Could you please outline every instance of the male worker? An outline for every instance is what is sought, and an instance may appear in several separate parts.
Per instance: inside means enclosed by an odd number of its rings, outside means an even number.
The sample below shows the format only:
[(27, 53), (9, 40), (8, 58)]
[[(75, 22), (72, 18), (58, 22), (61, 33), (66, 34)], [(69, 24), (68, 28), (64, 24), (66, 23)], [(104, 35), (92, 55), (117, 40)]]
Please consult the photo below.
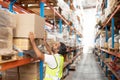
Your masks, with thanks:
[(52, 50), (49, 49), (49, 52), (53, 55), (44, 54), (38, 49), (35, 43), (34, 39), (34, 35), (31, 31), (30, 34), (31, 35), (29, 35), (31, 43), (36, 54), (38, 58), (46, 63), (46, 69), (45, 76), (44, 80), (60, 80), (62, 77), (63, 70), (64, 60), (63, 55), (66, 54), (66, 48), (65, 44), (61, 43), (60, 41), (60, 43), (56, 43), (52, 46)]

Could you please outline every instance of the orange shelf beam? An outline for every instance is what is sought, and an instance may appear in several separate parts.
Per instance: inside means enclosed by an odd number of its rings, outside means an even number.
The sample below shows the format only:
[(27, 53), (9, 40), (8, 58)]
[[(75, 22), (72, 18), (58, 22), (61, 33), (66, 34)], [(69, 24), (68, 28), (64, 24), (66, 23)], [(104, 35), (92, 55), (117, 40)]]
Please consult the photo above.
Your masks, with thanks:
[(104, 49), (99, 49), (102, 51), (106, 52), (106, 53), (117, 57), (120, 58), (120, 53), (111, 52)]
[(113, 70), (109, 64), (110, 63), (105, 63), (109, 68), (110, 70), (115, 76), (118, 80), (120, 80), (120, 76), (117, 74), (115, 70)]
[(8, 62), (0, 64), (0, 71), (4, 71), (8, 69), (13, 68), (27, 64), (32, 62), (34, 60), (31, 58), (23, 58), (25, 59), (16, 60), (18, 61)]

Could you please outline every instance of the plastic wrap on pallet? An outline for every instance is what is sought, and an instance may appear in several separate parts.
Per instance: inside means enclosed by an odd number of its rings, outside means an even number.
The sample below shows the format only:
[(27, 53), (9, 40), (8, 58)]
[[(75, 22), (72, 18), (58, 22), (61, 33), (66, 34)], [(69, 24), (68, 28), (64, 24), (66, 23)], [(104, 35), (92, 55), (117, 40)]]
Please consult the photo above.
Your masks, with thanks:
[(101, 19), (101, 23), (105, 22), (106, 18), (106, 16), (104, 15), (102, 15), (100, 21)]
[(16, 27), (16, 19), (14, 15), (14, 14), (8, 12), (4, 10), (0, 10), (0, 26), (7, 27), (8, 27), (8, 26), (13, 28)]
[(10, 49), (0, 49), (0, 55), (4, 55), (11, 54), (16, 54), (16, 52)]
[(105, 10), (105, 16), (108, 17), (111, 13), (112, 12), (111, 9), (107, 8)]
[[(114, 37), (114, 49), (119, 49), (119, 43), (120, 35), (114, 35), (115, 39)], [(112, 48), (112, 37), (110, 37), (108, 41), (108, 48)]]
[(118, 0), (109, 0), (108, 3), (108, 7), (107, 8), (113, 11), (113, 10), (117, 4)]
[(104, 47), (105, 40), (105, 36), (106, 35), (102, 34), (100, 36), (100, 47)]
[(100, 39), (96, 39), (96, 41), (95, 46), (98, 47), (100, 46)]
[(13, 29), (9, 27), (0, 27), (0, 49), (12, 49), (12, 39), (13, 41), (12, 37), (13, 39), (13, 35), (12, 31)]

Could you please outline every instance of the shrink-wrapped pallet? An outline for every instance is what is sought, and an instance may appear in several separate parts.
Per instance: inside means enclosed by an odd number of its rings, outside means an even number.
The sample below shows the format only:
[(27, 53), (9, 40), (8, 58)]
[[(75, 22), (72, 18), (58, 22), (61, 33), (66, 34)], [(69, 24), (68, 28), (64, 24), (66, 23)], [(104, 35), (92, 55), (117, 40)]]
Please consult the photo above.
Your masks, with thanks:
[(12, 28), (16, 27), (16, 19), (14, 15), (14, 14), (8, 12), (3, 10), (0, 10), (0, 26), (5, 27), (12, 27)]
[[(114, 49), (115, 49), (119, 50), (119, 35), (114, 35)], [(112, 37), (110, 37), (108, 41), (108, 48), (112, 49)]]
[(105, 38), (105, 34), (101, 34), (100, 37), (100, 47), (104, 48)]
[(13, 29), (9, 27), (0, 27), (0, 49), (8, 49), (12, 50), (12, 45), (13, 45), (12, 41), (13, 39), (13, 35), (12, 31)]

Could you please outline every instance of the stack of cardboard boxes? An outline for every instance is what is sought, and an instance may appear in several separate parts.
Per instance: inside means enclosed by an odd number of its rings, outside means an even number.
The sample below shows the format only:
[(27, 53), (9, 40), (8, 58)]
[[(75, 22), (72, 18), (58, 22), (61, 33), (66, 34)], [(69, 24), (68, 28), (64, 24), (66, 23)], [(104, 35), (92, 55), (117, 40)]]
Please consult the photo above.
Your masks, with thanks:
[[(39, 40), (44, 37), (45, 32), (46, 33), (44, 29), (45, 23), (45, 22), (44, 18), (41, 18), (40, 16), (33, 14), (17, 14), (16, 17), (16, 23), (17, 27), (14, 30), (13, 34), (14, 38), (13, 42), (16, 47), (22, 50), (31, 50), (32, 48), (29, 38), (29, 33), (32, 32), (35, 34), (35, 41), (37, 45), (37, 46), (41, 44)], [(32, 63), (30, 64), (29, 64), (19, 67), (19, 80), (39, 80), (39, 67), (38, 63)]]
[[(31, 32), (35, 33), (35, 41), (37, 45), (42, 44), (41, 40), (40, 42), (39, 40), (44, 37), (45, 32), (46, 33), (44, 29), (45, 24), (45, 20), (39, 16), (34, 14), (14, 14), (16, 15), (11, 15), (15, 17), (16, 22), (13, 24), (16, 24), (16, 27), (12, 26), (14, 27), (9, 26), (9, 24), (3, 24), (3, 20), (0, 19), (0, 24), (1, 22), (0, 27), (0, 51), (1, 49), (1, 48), (10, 49), (12, 50), (13, 49), (13, 45), (14, 45), (18, 48), (22, 50), (28, 50), (32, 49), (32, 48), (29, 38), (29, 32)], [(26, 64), (28, 65), (21, 66), (18, 68), (10, 69), (8, 70), (3, 73), (3, 79), (6, 80), (39, 80), (39, 67), (38, 63), (32, 63), (30, 64)], [(0, 18), (1, 16), (2, 18), (4, 13), (1, 14), (0, 12)], [(5, 20), (6, 19), (7, 20), (6, 21), (10, 19), (5, 18), (3, 18), (5, 23)], [(5, 15), (6, 17), (6, 14)]]
[(5, 71), (4, 73), (3, 71), (3, 75), (2, 79), (5, 80), (40, 80), (39, 73), (39, 63), (31, 63), (29, 64), (15, 68), (10, 69)]
[(20, 79), (18, 80), (40, 80), (39, 73), (39, 63), (33, 63), (29, 64), (22, 66), (19, 67), (19, 77)]
[(39, 44), (39, 40), (41, 37), (42, 39), (45, 33), (44, 26), (45, 26), (45, 22), (44, 18), (41, 18), (40, 16), (33, 14), (17, 14), (16, 16), (16, 20), (17, 26), (14, 30), (13, 35), (14, 33), (13, 37), (14, 35), (14, 40), (13, 41), (15, 42), (13, 42), (15, 46), (22, 50), (30, 50), (32, 48), (29, 40), (29, 33), (32, 32), (35, 34), (36, 42), (38, 46)]
[(8, 70), (7, 70), (2, 73), (3, 77), (2, 75), (2, 80), (15, 80), (13, 79), (18, 80), (19, 80), (19, 74), (18, 76), (19, 70), (18, 68), (13, 68)]
[[(15, 60), (17, 59), (16, 54), (16, 52), (14, 53), (12, 46), (13, 48), (13, 28), (16, 26), (14, 22), (14, 18), (13, 14), (10, 13), (6, 11), (2, 10), (0, 10), (0, 63), (3, 63), (8, 61)], [(13, 56), (8, 56), (11, 55)], [(14, 58), (15, 56), (16, 58)]]

